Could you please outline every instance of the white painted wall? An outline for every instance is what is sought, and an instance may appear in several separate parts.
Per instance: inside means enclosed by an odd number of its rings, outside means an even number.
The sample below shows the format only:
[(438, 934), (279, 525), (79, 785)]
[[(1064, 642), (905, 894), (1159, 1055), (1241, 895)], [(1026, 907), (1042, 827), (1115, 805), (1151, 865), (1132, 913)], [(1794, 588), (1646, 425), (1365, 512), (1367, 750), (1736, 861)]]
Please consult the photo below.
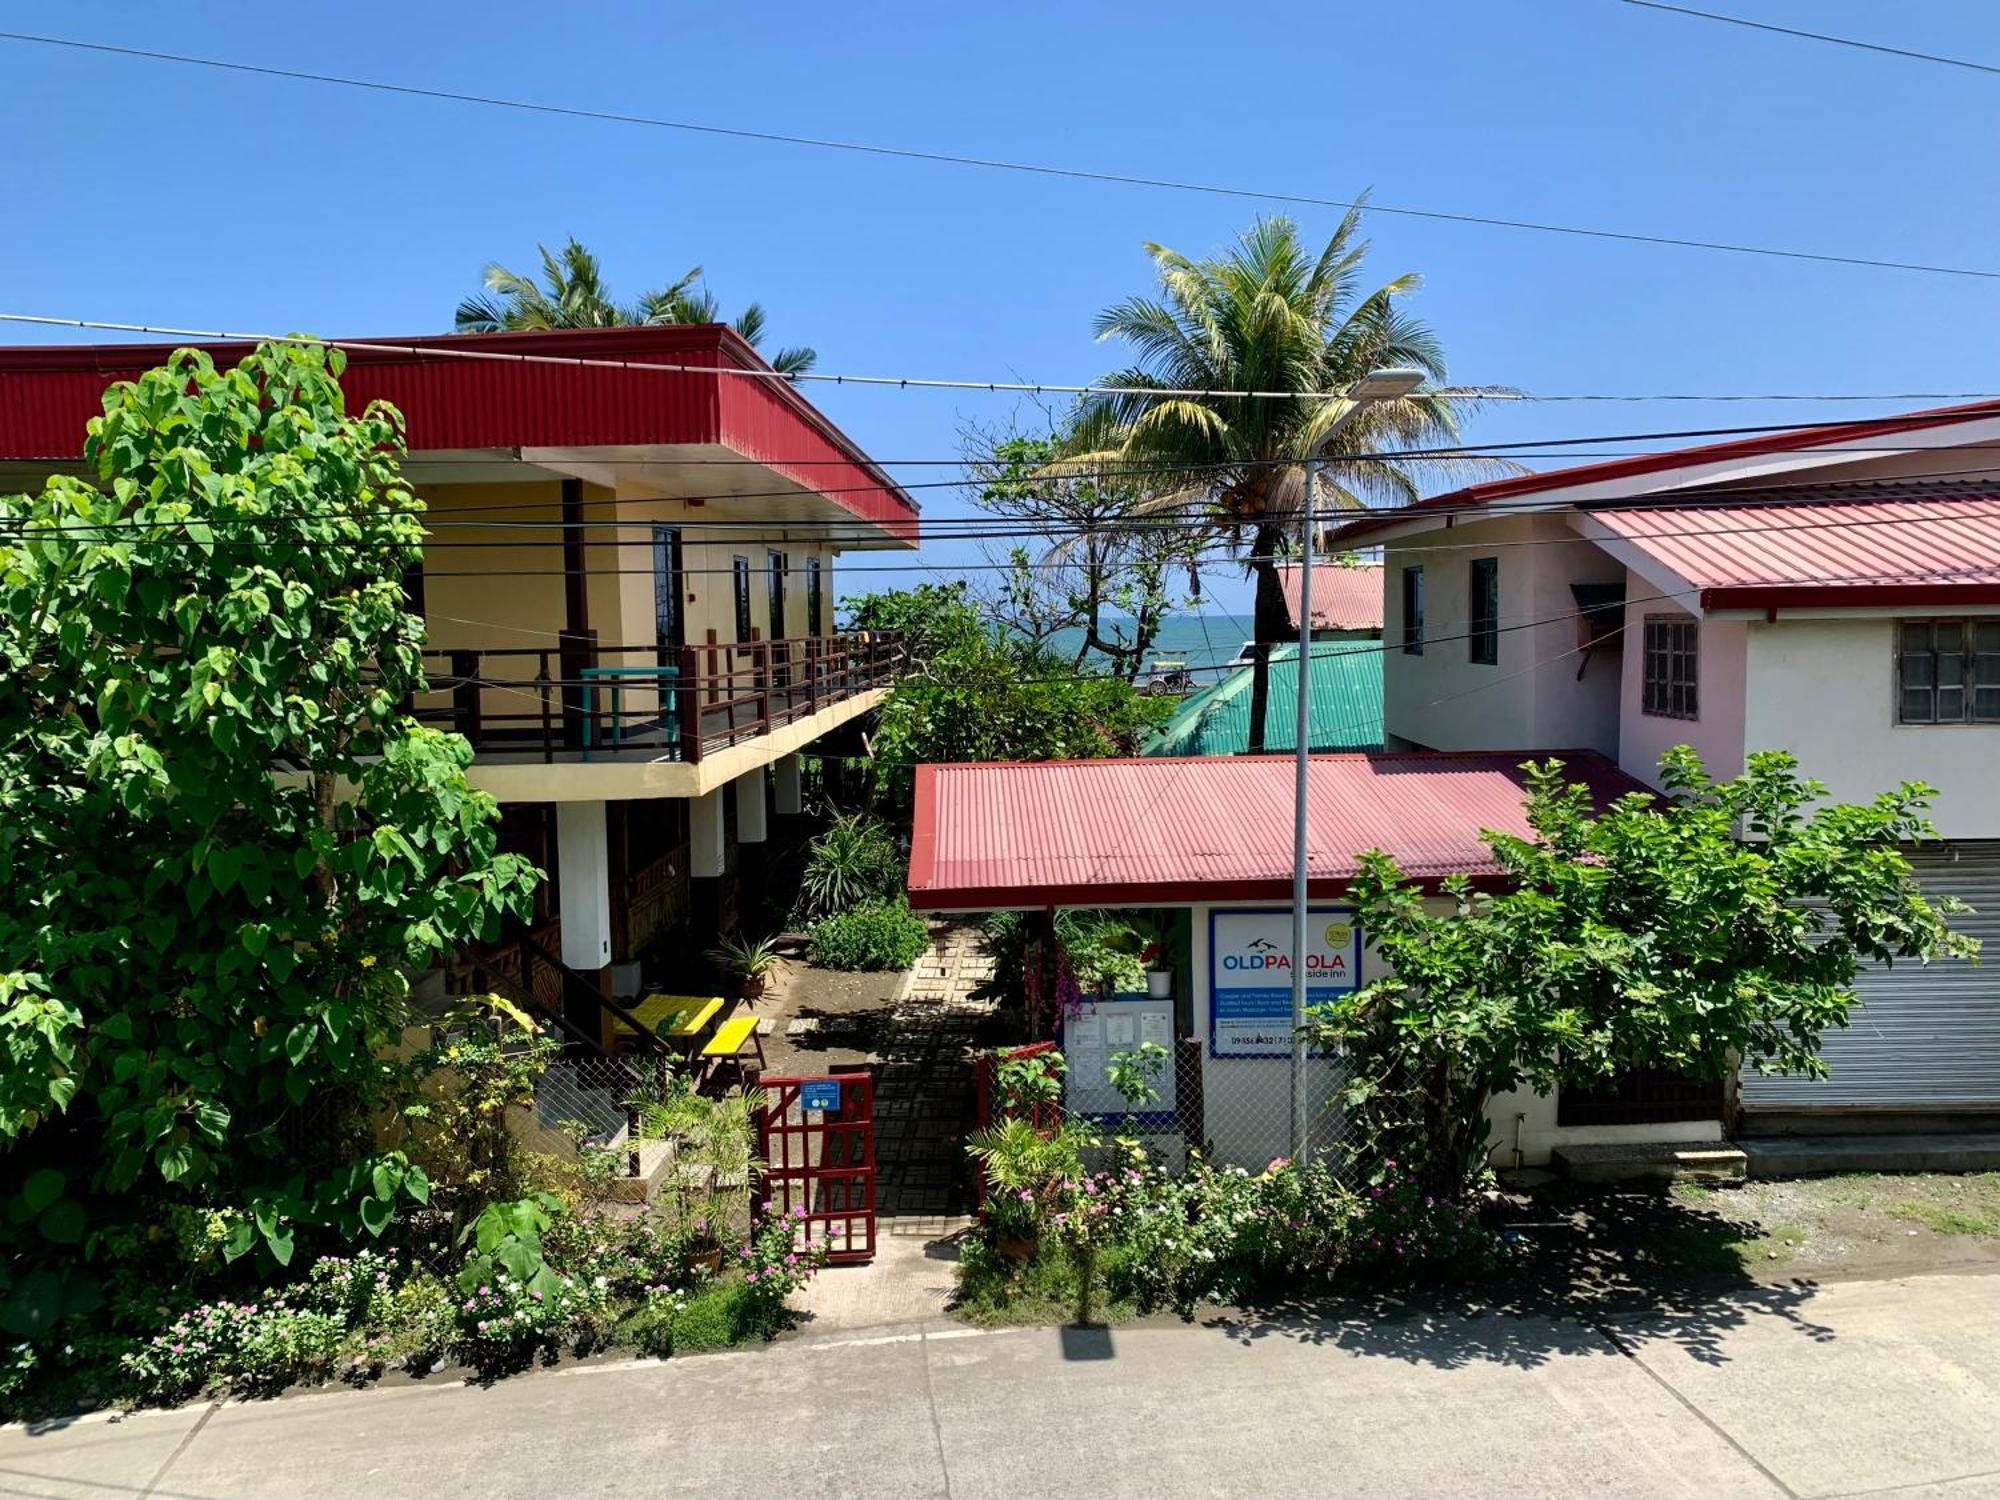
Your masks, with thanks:
[(1741, 773), (1746, 749), (1746, 624), (1743, 620), (1700, 620), (1697, 650), (1697, 719), (1648, 716), (1642, 709), (1644, 624), (1647, 616), (1691, 617), (1677, 600), (1653, 598), (1664, 591), (1633, 572), (1628, 578), (1625, 637), (1623, 644), (1618, 752), (1620, 767), (1636, 779), (1657, 787), (1659, 759), (1668, 748), (1687, 743), (1701, 755), (1711, 774), (1720, 779)]
[(1498, 1169), (1548, 1166), (1553, 1150), (1562, 1146), (1714, 1142), (1724, 1139), (1721, 1120), (1626, 1125), (1558, 1126), (1558, 1096), (1522, 1089), (1491, 1097), (1484, 1112), (1489, 1125), (1489, 1160)]
[(1894, 677), (1895, 618), (1781, 618), (1777, 622), (1747, 622), (1746, 741), (1751, 749), (1785, 749), (1797, 754), (1804, 772), (1826, 783), (1832, 799), (1863, 802), (1908, 780), (1926, 781), (1938, 789), (1931, 818), (1945, 838), (2000, 838), (2000, 725), (1901, 725), (1895, 722)]
[[(1593, 652), (1587, 662), (1582, 654), (1572, 582), (1615, 583), (1623, 577), (1622, 566), (1578, 537), (1556, 516), (1512, 516), (1424, 533), (1387, 548), (1385, 559), (1385, 721), (1390, 743), (1446, 750), (1525, 750), (1590, 748), (1615, 757), (1619, 744), (1617, 653)], [(1488, 556), (1498, 559), (1501, 631), (1497, 664), (1474, 663), (1465, 634), (1470, 622), (1470, 560)], [(1404, 568), (1421, 564), (1425, 574), (1427, 643), (1422, 655), (1401, 651)]]

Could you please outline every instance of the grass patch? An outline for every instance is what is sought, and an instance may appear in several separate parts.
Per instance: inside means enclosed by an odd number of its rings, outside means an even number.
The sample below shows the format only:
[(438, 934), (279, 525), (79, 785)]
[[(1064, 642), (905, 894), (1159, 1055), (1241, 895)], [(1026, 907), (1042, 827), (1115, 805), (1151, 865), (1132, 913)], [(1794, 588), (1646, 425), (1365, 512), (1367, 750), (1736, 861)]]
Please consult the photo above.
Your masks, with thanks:
[(1990, 1236), (2000, 1233), (2000, 1222), (1965, 1208), (1918, 1199), (1896, 1203), (1887, 1210), (1895, 1218), (1919, 1224), (1939, 1235)]
[[(1005, 1260), (974, 1236), (963, 1243), (955, 1311), (968, 1320), (983, 1327), (1044, 1326), (1074, 1321), (1078, 1299), (1076, 1269), (1070, 1256), (1060, 1248), (1044, 1245), (1033, 1258), (1023, 1262)], [(1096, 1295), (1092, 1300), (1092, 1321), (1111, 1322), (1133, 1315), (1131, 1304), (1112, 1300), (1105, 1290), (1100, 1265)]]
[(678, 1310), (664, 1304), (642, 1307), (627, 1318), (619, 1331), (619, 1340), (655, 1357), (707, 1352), (770, 1339), (790, 1323), (790, 1313), (782, 1312), (774, 1322), (769, 1307), (758, 1300), (733, 1270), (693, 1291)]
[(1741, 1272), (1751, 1256), (1751, 1244), (1760, 1232), (1753, 1226), (1722, 1222), (1665, 1226), (1637, 1251), (1639, 1258), (1676, 1272), (1705, 1274)]

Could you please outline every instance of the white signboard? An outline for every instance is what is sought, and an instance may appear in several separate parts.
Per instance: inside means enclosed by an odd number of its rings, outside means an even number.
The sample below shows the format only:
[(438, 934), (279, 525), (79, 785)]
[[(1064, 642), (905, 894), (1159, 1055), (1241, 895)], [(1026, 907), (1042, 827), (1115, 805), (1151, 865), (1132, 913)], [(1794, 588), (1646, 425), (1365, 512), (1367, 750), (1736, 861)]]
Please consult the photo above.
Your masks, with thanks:
[[(1289, 1056), (1292, 1049), (1292, 913), (1288, 908), (1248, 910), (1215, 910), (1210, 915), (1209, 972), (1210, 1055), (1217, 1058)], [(1361, 982), (1362, 941), (1352, 907), (1310, 907), (1305, 948), (1308, 1008), (1355, 989)]]

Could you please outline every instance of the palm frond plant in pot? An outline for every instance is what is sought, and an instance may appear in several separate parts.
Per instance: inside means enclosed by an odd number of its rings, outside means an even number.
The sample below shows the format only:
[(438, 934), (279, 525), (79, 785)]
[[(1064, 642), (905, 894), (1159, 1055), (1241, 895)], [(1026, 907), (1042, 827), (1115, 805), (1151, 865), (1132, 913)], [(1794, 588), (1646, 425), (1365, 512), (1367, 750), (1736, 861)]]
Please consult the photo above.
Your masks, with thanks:
[(1018, 1262), (1032, 1259), (1037, 1252), (1045, 1223), (1073, 1183), (1083, 1175), (1082, 1153), (1093, 1141), (1083, 1124), (1070, 1117), (1045, 1134), (1026, 1118), (1014, 1117), (991, 1126), (968, 1139), (967, 1148), (980, 1166), (986, 1183), (986, 1217), (995, 1248), (1003, 1258)]
[(727, 980), (734, 982), (742, 999), (753, 1003), (764, 995), (783, 963), (773, 937), (754, 939), (739, 934), (722, 938), (706, 955)]

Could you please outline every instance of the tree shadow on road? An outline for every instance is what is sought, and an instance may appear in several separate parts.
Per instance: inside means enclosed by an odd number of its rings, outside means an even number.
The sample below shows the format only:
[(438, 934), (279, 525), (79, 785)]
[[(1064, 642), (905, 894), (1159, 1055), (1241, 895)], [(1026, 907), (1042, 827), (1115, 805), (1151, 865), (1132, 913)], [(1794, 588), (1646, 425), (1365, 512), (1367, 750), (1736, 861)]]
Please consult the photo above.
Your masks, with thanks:
[(1656, 1188), (1579, 1189), (1556, 1187), (1500, 1204), (1495, 1218), (1502, 1249), (1497, 1266), (1468, 1285), (1392, 1291), (1363, 1288), (1311, 1298), (1284, 1297), (1198, 1318), (1202, 1324), (1238, 1341), (1280, 1337), (1445, 1368), (1487, 1363), (1532, 1367), (1564, 1355), (1664, 1341), (1702, 1363), (1723, 1363), (1725, 1337), (1760, 1318), (1778, 1318), (1804, 1336), (1824, 1343), (1835, 1335), (1806, 1311), (1819, 1286), (1811, 1280), (1763, 1281), (1753, 1275), (1762, 1230)]

